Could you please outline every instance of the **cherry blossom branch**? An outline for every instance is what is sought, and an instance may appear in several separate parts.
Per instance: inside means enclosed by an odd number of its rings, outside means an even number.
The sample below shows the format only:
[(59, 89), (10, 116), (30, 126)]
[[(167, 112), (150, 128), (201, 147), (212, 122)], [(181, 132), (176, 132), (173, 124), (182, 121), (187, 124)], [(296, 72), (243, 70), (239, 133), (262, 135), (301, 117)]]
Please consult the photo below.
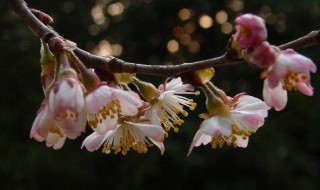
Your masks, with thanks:
[[(101, 69), (106, 71), (135, 73), (150, 75), (168, 76), (175, 76), (192, 71), (202, 69), (213, 67), (218, 67), (232, 65), (241, 63), (244, 60), (242, 59), (233, 58), (230, 54), (226, 53), (221, 56), (205, 60), (195, 62), (185, 63), (178, 65), (148, 65), (144, 64), (127, 62), (123, 60), (110, 56), (97, 56), (90, 53), (79, 48), (74, 51), (79, 58), (79, 59), (85, 63), (88, 67)], [(46, 42), (49, 42), (52, 38), (60, 36), (59, 34), (51, 28), (44, 25), (33, 13), (27, 6), (23, 0), (8, 0), (11, 4), (12, 8), (33, 30), (36, 34)], [(280, 49), (288, 49), (286, 48), (299, 49), (320, 44), (320, 31), (312, 31), (312, 32), (300, 38), (279, 46)]]

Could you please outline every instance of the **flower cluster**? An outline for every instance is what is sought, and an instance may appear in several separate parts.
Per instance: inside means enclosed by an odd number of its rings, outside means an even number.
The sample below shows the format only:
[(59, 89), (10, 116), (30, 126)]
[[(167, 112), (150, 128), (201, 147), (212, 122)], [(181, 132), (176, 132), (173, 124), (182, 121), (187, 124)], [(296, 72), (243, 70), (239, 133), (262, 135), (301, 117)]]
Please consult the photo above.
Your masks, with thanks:
[(287, 91), (292, 89), (297, 90), (306, 95), (311, 96), (313, 95), (313, 89), (310, 83), (310, 72), (316, 73), (316, 65), (308, 58), (291, 49), (283, 50), (271, 45), (266, 41), (267, 37), (267, 31), (265, 25), (264, 20), (257, 16), (250, 14), (246, 14), (236, 18), (236, 30), (235, 39), (242, 50), (243, 56), (249, 63), (266, 70), (261, 75), (264, 79), (263, 95), (264, 99), (269, 106), (274, 107), (275, 110), (279, 111), (285, 108), (287, 101)]
[[(69, 47), (71, 45), (66, 42), (64, 50), (57, 55), (57, 62), (54, 56), (47, 47), (47, 44), (43, 43), (42, 60), (41, 58), (42, 74), (42, 83), (45, 94), (45, 98), (41, 106), (35, 119), (29, 136), (40, 142), (45, 141), (47, 146), (56, 149), (60, 149), (64, 144), (67, 139), (74, 139), (84, 133), (86, 128), (87, 123), (94, 132), (84, 140), (82, 146), (89, 151), (94, 151), (98, 149), (103, 145), (102, 152), (108, 154), (113, 151), (116, 154), (120, 152), (124, 155), (131, 149), (139, 153), (146, 153), (149, 147), (156, 145), (163, 155), (165, 149), (163, 142), (165, 136), (168, 136), (168, 132), (172, 127), (176, 133), (179, 129), (175, 126), (183, 124), (183, 120), (179, 114), (180, 113), (184, 116), (189, 115), (183, 106), (193, 111), (197, 103), (181, 95), (188, 94), (197, 94), (200, 92), (193, 92), (195, 87), (183, 83), (179, 77), (166, 82), (157, 89), (150, 83), (141, 81), (131, 74), (115, 74), (116, 81), (102, 82), (92, 69), (87, 69), (75, 55)], [(142, 100), (138, 94), (129, 88), (128, 83), (134, 83), (145, 100)]]
[[(168, 79), (157, 88), (152, 84), (138, 79), (134, 73), (107, 73), (111, 76), (102, 76), (109, 81), (101, 81), (95, 71), (86, 67), (73, 52), (76, 45), (60, 38), (54, 38), (50, 47), (55, 51), (55, 56), (51, 53), (46, 43), (42, 42), (41, 58), (40, 62), (42, 67), (41, 80), (45, 96), (34, 122), (29, 136), (40, 142), (45, 141), (46, 145), (55, 149), (60, 149), (67, 139), (75, 139), (85, 132), (87, 123), (94, 132), (83, 140), (82, 147), (91, 152), (103, 147), (102, 152), (108, 155), (112, 152), (126, 154), (131, 150), (141, 153), (146, 153), (149, 147), (158, 146), (162, 155), (165, 150), (163, 142), (172, 128), (175, 133), (179, 131), (178, 127), (184, 123), (183, 117), (189, 116), (187, 110), (194, 110), (197, 104), (192, 100), (183, 95), (199, 95), (200, 91), (195, 91), (194, 86), (200, 87), (206, 97), (206, 106), (208, 113), (200, 114), (200, 118), (204, 119), (191, 144), (188, 155), (190, 154), (194, 147), (211, 143), (213, 149), (226, 145), (236, 147), (246, 147), (251, 134), (255, 133), (263, 124), (271, 107), (278, 111), (283, 109), (287, 102), (287, 91), (293, 89), (309, 96), (313, 96), (313, 89), (310, 83), (310, 72), (316, 72), (316, 66), (312, 61), (291, 49), (283, 50), (271, 45), (267, 41), (267, 31), (263, 19), (251, 14), (245, 14), (236, 19), (236, 33), (233, 38), (231, 50), (237, 50), (237, 57), (242, 56), (247, 62), (265, 70), (261, 75), (264, 80), (263, 95), (265, 102), (257, 98), (241, 93), (232, 98), (228, 96), (210, 81), (215, 73), (214, 68), (209, 68), (186, 73), (180, 77)], [(137, 89), (138, 93), (132, 89), (132, 85)]]

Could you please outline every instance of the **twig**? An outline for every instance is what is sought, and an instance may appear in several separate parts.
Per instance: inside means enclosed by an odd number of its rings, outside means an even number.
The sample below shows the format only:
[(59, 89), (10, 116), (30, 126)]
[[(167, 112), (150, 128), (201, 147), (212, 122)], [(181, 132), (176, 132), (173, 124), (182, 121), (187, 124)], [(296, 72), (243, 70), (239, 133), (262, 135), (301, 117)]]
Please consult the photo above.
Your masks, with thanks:
[[(134, 63), (127, 62), (117, 58), (110, 56), (97, 56), (83, 50), (78, 47), (75, 52), (79, 59), (89, 67), (94, 68), (98, 68), (106, 71), (119, 72), (137, 73), (149, 75), (170, 76), (176, 76), (188, 72), (200, 69), (208, 68), (213, 67), (219, 67), (237, 64), (241, 63), (244, 60), (240, 59), (235, 59), (228, 55), (227, 53), (223, 55), (218, 57), (200, 61), (180, 64), (181, 65), (148, 65), (144, 64)], [(23, 0), (8, 0), (11, 4), (12, 8), (37, 34), (41, 38), (46, 42), (48, 42), (54, 37), (60, 36), (59, 34), (52, 29), (44, 25), (40, 20), (36, 18), (27, 6)], [(288, 49), (286, 48), (299, 49), (320, 44), (320, 31), (313, 31), (307, 35), (300, 38), (279, 46), (280, 49)]]

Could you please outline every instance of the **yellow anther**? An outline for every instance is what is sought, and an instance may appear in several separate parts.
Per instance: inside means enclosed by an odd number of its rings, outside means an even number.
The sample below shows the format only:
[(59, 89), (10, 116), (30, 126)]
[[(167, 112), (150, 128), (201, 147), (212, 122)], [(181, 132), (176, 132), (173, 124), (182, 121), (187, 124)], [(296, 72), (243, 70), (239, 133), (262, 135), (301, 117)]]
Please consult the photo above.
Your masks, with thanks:
[(211, 144), (213, 149), (216, 149), (217, 147), (217, 143), (216, 142), (212, 142)]
[(200, 91), (196, 91), (195, 94), (196, 95), (200, 95)]
[(188, 113), (184, 110), (182, 110), (181, 114), (182, 112), (183, 116), (187, 117), (188, 115)]
[(220, 142), (219, 140), (219, 148), (222, 148), (225, 142), (226, 141), (221, 140)]
[(118, 100), (116, 100), (115, 105), (116, 106), (119, 108), (121, 108), (120, 101)]
[(182, 120), (178, 120), (177, 123), (179, 126), (183, 124), (185, 122)]
[(179, 131), (179, 130), (176, 126), (174, 129), (175, 134), (176, 133), (180, 132)]

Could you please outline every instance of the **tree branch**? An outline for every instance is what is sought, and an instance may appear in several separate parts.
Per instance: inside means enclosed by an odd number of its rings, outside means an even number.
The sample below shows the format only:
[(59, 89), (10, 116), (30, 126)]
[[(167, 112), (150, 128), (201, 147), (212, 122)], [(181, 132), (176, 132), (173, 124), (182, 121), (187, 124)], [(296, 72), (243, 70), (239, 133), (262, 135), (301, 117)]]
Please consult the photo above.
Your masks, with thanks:
[[(181, 65), (148, 65), (144, 64), (134, 63), (127, 62), (117, 58), (110, 56), (103, 57), (94, 55), (79, 48), (78, 47), (75, 51), (76, 54), (82, 62), (86, 65), (91, 68), (98, 68), (106, 71), (119, 72), (137, 73), (149, 75), (170, 76), (176, 76), (188, 72), (201, 69), (213, 67), (218, 67), (232, 65), (240, 63), (244, 60), (241, 59), (236, 59), (231, 57), (227, 53), (223, 55), (218, 57), (200, 61), (180, 64)], [(23, 0), (8, 0), (11, 4), (13, 10), (36, 32), (38, 36), (44, 40), (45, 42), (49, 42), (53, 37), (57, 37), (60, 35), (52, 29), (44, 25), (40, 20), (36, 18), (27, 6)], [(320, 44), (320, 31), (313, 31), (307, 35), (295, 40), (279, 46), (280, 49), (288, 49), (286, 48), (299, 49)]]

